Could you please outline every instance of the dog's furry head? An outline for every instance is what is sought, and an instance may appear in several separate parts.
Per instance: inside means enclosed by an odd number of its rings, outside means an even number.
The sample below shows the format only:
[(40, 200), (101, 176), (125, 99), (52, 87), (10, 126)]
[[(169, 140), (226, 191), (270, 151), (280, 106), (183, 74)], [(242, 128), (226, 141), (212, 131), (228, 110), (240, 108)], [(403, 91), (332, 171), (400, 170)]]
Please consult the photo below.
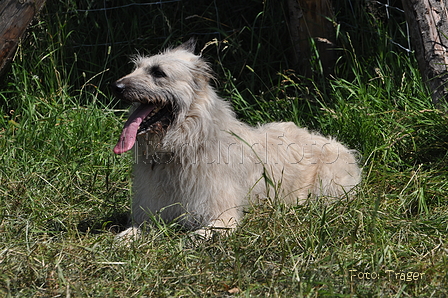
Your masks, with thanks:
[(212, 71), (208, 64), (199, 56), (194, 54), (196, 41), (192, 39), (177, 47), (168, 49), (161, 53), (150, 57), (138, 56), (134, 58), (135, 69), (128, 75), (111, 84), (111, 88), (116, 97), (127, 102), (133, 103), (137, 106), (126, 123), (119, 141), (114, 149), (115, 153), (119, 154), (131, 149), (135, 142), (137, 135), (146, 133), (164, 136), (169, 129), (185, 119), (196, 98), (201, 97), (201, 93), (205, 92), (209, 86), (209, 81), (214, 78)]

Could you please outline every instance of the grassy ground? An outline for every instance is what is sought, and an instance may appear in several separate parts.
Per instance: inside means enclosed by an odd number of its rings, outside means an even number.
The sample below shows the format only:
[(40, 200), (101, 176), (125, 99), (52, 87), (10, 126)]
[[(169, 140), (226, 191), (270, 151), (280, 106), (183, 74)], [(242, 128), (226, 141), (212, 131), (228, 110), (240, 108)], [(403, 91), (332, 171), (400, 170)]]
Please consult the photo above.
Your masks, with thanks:
[[(272, 1), (230, 1), (223, 3), (178, 1), (155, 5), (130, 5), (119, 9), (99, 10), (105, 3), (110, 7), (133, 3), (128, 1), (56, 1), (49, 3), (21, 46), (0, 88), (1, 117), (0, 122), (0, 297), (169, 297), (262, 296), (285, 297), (447, 297), (448, 277), (447, 237), (448, 221), (448, 126), (447, 105), (433, 106), (416, 66), (415, 58), (400, 49), (390, 40), (407, 45), (401, 16), (397, 11), (387, 18), (382, 7), (366, 6), (360, 1), (335, 1), (339, 26), (339, 57), (333, 78), (323, 79), (316, 66), (314, 79), (305, 79), (290, 70), (287, 56), (289, 48), (286, 28), (283, 21), (284, 7)], [(129, 209), (132, 155), (114, 156), (111, 150), (119, 135), (123, 120), (123, 106), (111, 99), (106, 84), (131, 70), (126, 56), (137, 52), (154, 53), (167, 44), (175, 44), (193, 34), (199, 37), (200, 45), (216, 38), (227, 41), (226, 47), (211, 45), (203, 52), (220, 77), (218, 88), (222, 96), (231, 100), (240, 117), (250, 123), (289, 120), (336, 137), (359, 152), (365, 173), (356, 200), (327, 206), (318, 201), (296, 207), (287, 207), (278, 203), (248, 210), (244, 223), (232, 236), (199, 242), (168, 224), (154, 223), (155, 227), (142, 239), (125, 248), (114, 241), (114, 234), (124, 227)]]

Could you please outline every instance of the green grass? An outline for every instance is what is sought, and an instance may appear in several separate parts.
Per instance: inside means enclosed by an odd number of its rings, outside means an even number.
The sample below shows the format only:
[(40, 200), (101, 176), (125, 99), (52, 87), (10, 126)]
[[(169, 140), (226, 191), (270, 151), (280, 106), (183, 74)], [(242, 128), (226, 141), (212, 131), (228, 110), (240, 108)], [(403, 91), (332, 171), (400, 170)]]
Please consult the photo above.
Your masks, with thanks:
[[(406, 42), (400, 14), (385, 20), (381, 10), (368, 9), (359, 1), (334, 1), (340, 23), (338, 59), (333, 77), (325, 80), (317, 70), (314, 78), (304, 78), (290, 70), (288, 63), (288, 37), (283, 18), (285, 8), (271, 1), (230, 1), (216, 5), (209, 1), (198, 1), (194, 8), (186, 2), (174, 2), (161, 5), (135, 6), (109, 11), (74, 11), (77, 2), (80, 10), (102, 8), (103, 1), (56, 1), (47, 4), (46, 10), (32, 26), (0, 88), (0, 297), (170, 297), (446, 297), (448, 285), (447, 231), (448, 227), (448, 120), (446, 103), (434, 107), (419, 73), (415, 59), (390, 42)], [(107, 83), (127, 73), (131, 67), (127, 58), (136, 52), (155, 53), (164, 46), (186, 40), (192, 34), (197, 34), (200, 46), (216, 38), (228, 41), (219, 47), (213, 43), (203, 52), (218, 74), (220, 94), (231, 101), (241, 119), (252, 124), (271, 121), (290, 121), (335, 137), (359, 152), (364, 175), (355, 200), (327, 206), (318, 201), (295, 207), (274, 203), (249, 209), (240, 228), (230, 236), (198, 241), (169, 223), (158, 223), (141, 239), (128, 246), (118, 245), (113, 236), (124, 227), (131, 197), (131, 155), (115, 156), (111, 150), (119, 135), (125, 109), (110, 96)], [(376, 279), (359, 278), (376, 275)], [(412, 278), (402, 273), (413, 272)]]

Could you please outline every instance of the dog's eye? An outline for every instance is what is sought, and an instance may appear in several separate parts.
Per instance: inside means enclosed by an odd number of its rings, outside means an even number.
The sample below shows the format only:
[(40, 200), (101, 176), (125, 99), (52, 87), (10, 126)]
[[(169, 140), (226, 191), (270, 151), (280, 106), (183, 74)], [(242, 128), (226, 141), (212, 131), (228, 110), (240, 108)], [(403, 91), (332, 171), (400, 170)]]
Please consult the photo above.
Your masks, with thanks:
[(157, 78), (161, 78), (166, 77), (166, 74), (158, 67), (153, 67), (150, 72), (153, 77)]

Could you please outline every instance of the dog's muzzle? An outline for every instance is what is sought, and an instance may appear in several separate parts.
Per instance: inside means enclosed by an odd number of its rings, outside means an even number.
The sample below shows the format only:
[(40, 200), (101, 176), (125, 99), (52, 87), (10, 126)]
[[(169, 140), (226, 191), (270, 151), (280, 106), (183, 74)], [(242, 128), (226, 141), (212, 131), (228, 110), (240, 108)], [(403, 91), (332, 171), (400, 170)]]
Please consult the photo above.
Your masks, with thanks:
[(122, 78), (117, 81), (110, 84), (110, 87), (115, 97), (127, 103), (138, 102), (140, 103), (129, 117), (124, 126), (119, 140), (114, 148), (114, 153), (119, 154), (124, 153), (132, 148), (138, 135), (147, 134), (156, 134), (160, 137), (164, 136), (174, 120), (175, 115), (173, 107), (170, 103), (162, 103), (148, 99), (135, 98), (135, 92), (126, 81), (126, 78)]

